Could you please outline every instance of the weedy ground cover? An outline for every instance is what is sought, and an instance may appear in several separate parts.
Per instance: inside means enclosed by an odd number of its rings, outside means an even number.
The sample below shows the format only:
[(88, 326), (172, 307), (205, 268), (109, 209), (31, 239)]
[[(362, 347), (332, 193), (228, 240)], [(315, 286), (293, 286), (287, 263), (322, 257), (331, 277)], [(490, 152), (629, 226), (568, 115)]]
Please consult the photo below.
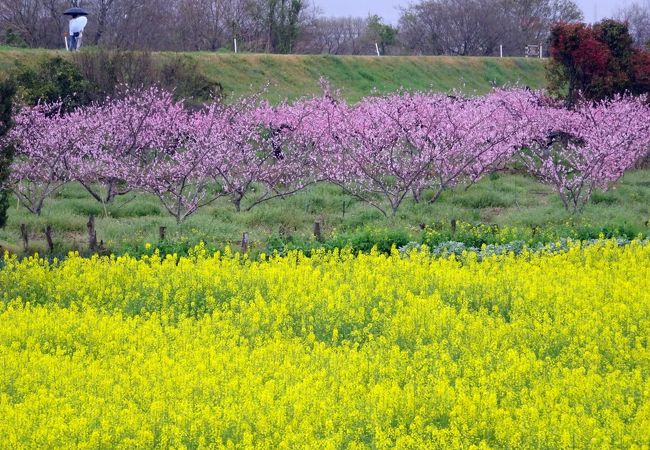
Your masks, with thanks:
[[(43, 231), (47, 225), (52, 225), (55, 254), (63, 258), (70, 249), (87, 252), (87, 221), (90, 214), (96, 215), (97, 235), (109, 252), (139, 254), (145, 251), (144, 244), (149, 243), (165, 252), (184, 254), (201, 241), (211, 248), (236, 247), (245, 231), (250, 235), (249, 249), (255, 253), (285, 248), (340, 247), (350, 246), (357, 250), (367, 251), (375, 245), (385, 252), (394, 244), (401, 246), (408, 242), (423, 242), (433, 247), (446, 241), (459, 241), (471, 246), (516, 240), (549, 242), (564, 237), (582, 240), (596, 238), (602, 233), (607, 237), (626, 237), (630, 239), (650, 233), (650, 170), (640, 170), (627, 173), (614, 191), (596, 192), (580, 217), (573, 217), (565, 211), (557, 195), (549, 188), (529, 177), (504, 173), (487, 177), (468, 189), (461, 187), (445, 192), (435, 204), (416, 203), (409, 197), (395, 217), (386, 219), (378, 212), (334, 186), (326, 184), (316, 185), (283, 200), (279, 199), (261, 205), (251, 211), (237, 212), (227, 199), (222, 199), (201, 210), (179, 226), (167, 215), (153, 195), (134, 193), (118, 199), (105, 210), (78, 184), (69, 184), (46, 203), (41, 216), (34, 216), (14, 202), (10, 209), (8, 226), (0, 231), (0, 245), (20, 254), (20, 224), (25, 223), (29, 231), (29, 250), (45, 254), (47, 247)], [(321, 224), (323, 242), (315, 242), (313, 231), (316, 220)], [(166, 226), (167, 242), (159, 242), (159, 226)], [(451, 228), (452, 218), (459, 223), (455, 234)], [(466, 230), (460, 223), (473, 224), (479, 227)]]

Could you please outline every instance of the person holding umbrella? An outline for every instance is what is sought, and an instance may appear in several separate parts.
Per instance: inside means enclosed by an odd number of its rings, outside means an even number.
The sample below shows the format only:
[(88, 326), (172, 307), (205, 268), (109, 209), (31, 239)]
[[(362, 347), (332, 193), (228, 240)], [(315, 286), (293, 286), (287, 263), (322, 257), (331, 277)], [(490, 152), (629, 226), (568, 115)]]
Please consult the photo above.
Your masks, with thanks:
[(75, 51), (80, 48), (82, 35), (88, 20), (87, 19), (88, 11), (78, 7), (74, 7), (65, 11), (63, 14), (71, 16), (71, 20), (69, 22), (69, 34), (66, 40), (66, 48), (70, 51)]

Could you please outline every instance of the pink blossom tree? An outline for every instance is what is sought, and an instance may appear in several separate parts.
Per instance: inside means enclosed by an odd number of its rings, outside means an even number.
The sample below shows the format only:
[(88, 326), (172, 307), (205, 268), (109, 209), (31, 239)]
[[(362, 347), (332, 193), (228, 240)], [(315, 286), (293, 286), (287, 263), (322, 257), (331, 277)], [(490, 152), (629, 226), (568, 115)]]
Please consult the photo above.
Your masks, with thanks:
[[(344, 118), (345, 128), (338, 134), (342, 141), (338, 146), (340, 154), (336, 160), (338, 167), (328, 174), (328, 179), (340, 185), (351, 194), (373, 206), (385, 215), (396, 213), (401, 203), (410, 191), (420, 189), (425, 179), (425, 174), (433, 162), (433, 155), (429, 148), (424, 148), (413, 141), (413, 133), (422, 126), (419, 114), (420, 96), (404, 93), (388, 96), (366, 98), (355, 106), (350, 108)], [(379, 199), (385, 200), (388, 204), (387, 209)]]
[[(472, 98), (426, 93), (404, 93), (375, 98), (368, 98), (348, 110), (343, 116), (345, 126), (334, 134), (343, 140), (334, 146), (338, 151), (336, 166), (327, 171), (328, 179), (342, 186), (353, 195), (364, 200), (386, 215), (390, 212), (394, 215), (409, 192), (413, 192), (417, 201), (424, 189), (433, 188), (435, 193), (431, 201), (435, 201), (444, 190), (462, 182), (468, 184), (474, 183), (486, 173), (502, 166), (512, 157), (526, 130), (517, 108), (511, 107), (510, 102), (532, 103), (533, 99), (518, 91), (496, 91), (489, 96)], [(389, 210), (382, 205), (380, 198), (388, 202)]]
[(174, 125), (164, 132), (168, 135), (158, 142), (149, 142), (150, 147), (138, 149), (137, 157), (129, 160), (136, 163), (130, 175), (124, 174), (130, 186), (138, 187), (157, 196), (167, 211), (176, 219), (177, 223), (181, 223), (201, 208), (210, 204), (227, 194), (213, 176), (212, 166), (219, 151), (214, 145), (216, 137), (223, 131), (219, 129), (223, 108), (215, 103), (197, 112), (190, 113), (174, 114)]
[(511, 90), (496, 90), (486, 96), (465, 98), (461, 96), (442, 97), (428, 94), (419, 101), (420, 108), (418, 114), (422, 119), (422, 125), (416, 128), (412, 134), (412, 141), (432, 154), (432, 162), (425, 174), (425, 180), (422, 186), (432, 189), (434, 193), (429, 202), (434, 203), (444, 191), (459, 184), (463, 184), (468, 187), (478, 181), (486, 174), (502, 168), (514, 155), (520, 143), (527, 135), (528, 130), (525, 119), (525, 114), (536, 102), (535, 96), (524, 90), (515, 89)]
[(25, 108), (16, 114), (14, 127), (7, 138), (15, 144), (16, 155), (11, 167), (10, 186), (20, 203), (34, 214), (40, 215), (46, 199), (71, 180), (72, 151), (84, 138), (87, 131), (83, 111), (77, 111), (66, 114), (62, 113), (60, 104), (43, 104), (33, 107)]
[(650, 111), (644, 98), (618, 97), (613, 99), (595, 103), (584, 103), (571, 110), (548, 104), (542, 105), (530, 113), (530, 136), (520, 155), (528, 171), (543, 182), (553, 186), (558, 193), (566, 209), (574, 213), (581, 211), (587, 203), (596, 188), (607, 189), (647, 154), (650, 147)]
[(309, 173), (308, 177), (312, 181), (327, 181), (342, 185), (348, 178), (349, 163), (345, 140), (350, 114), (350, 108), (345, 102), (341, 100), (338, 92), (333, 91), (322, 79), (323, 95), (304, 99), (292, 105), (293, 113), (299, 120), (287, 121), (293, 124), (290, 136), (294, 145), (300, 146), (305, 165)]
[(172, 94), (157, 88), (150, 88), (146, 90), (127, 90), (122, 98), (110, 99), (103, 104), (87, 108), (86, 120), (90, 131), (75, 150), (79, 164), (74, 167), (73, 176), (90, 194), (93, 198), (105, 205), (110, 202), (117, 196), (126, 194), (139, 185), (141, 178), (147, 176), (149, 162), (153, 155), (174, 145), (185, 126), (186, 112), (183, 103), (174, 101)]
[(209, 144), (212, 150), (208, 164), (209, 169), (214, 179), (220, 183), (224, 191), (228, 193), (237, 211), (241, 210), (242, 201), (248, 194), (252, 197), (247, 208), (250, 209), (261, 203), (272, 199), (289, 195), (302, 189), (309, 183), (304, 176), (309, 172), (305, 158), (305, 148), (293, 134), (302, 119), (300, 109), (284, 105), (275, 108), (255, 97), (250, 97), (220, 108), (215, 118), (217, 131)]

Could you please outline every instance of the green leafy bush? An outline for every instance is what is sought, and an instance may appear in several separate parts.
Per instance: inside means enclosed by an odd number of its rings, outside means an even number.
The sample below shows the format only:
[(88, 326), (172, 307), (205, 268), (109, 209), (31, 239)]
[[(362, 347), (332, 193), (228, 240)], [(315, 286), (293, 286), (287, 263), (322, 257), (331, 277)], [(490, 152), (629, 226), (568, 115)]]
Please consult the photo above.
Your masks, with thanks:
[(40, 102), (49, 102), (62, 101), (64, 109), (69, 110), (89, 103), (96, 98), (97, 94), (90, 82), (85, 79), (74, 64), (60, 57), (43, 59), (35, 68), (17, 62), (17, 68), (14, 74), (14, 78), (17, 88), (17, 92), (22, 101), (30, 105)]
[(164, 89), (174, 92), (177, 98), (187, 99), (190, 104), (198, 105), (214, 97), (219, 98), (224, 94), (222, 86), (203, 75), (194, 59), (184, 55), (160, 58), (154, 58), (150, 52), (128, 51), (116, 51), (97, 48), (75, 53), (72, 57), (74, 65), (88, 82), (92, 84), (98, 95), (103, 96), (113, 96), (117, 94), (126, 86), (134, 88), (144, 88), (156, 85)]

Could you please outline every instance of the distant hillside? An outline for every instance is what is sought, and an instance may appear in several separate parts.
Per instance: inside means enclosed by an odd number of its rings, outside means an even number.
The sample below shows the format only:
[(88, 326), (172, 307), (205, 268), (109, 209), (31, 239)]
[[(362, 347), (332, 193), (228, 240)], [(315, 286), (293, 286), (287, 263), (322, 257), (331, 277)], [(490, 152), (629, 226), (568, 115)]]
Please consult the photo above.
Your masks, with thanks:
[[(426, 56), (418, 57), (389, 57), (308, 55), (224, 54), (200, 52), (183, 54), (197, 61), (199, 67), (208, 77), (221, 83), (227, 95), (235, 96), (262, 89), (268, 84), (267, 98), (275, 101), (287, 98), (294, 98), (319, 92), (319, 77), (328, 78), (333, 86), (342, 90), (344, 97), (353, 102), (375, 90), (383, 93), (399, 89), (449, 91), (456, 89), (469, 93), (475, 92), (480, 93), (486, 92), (492, 85), (519, 84), (537, 88), (545, 87), (545, 63), (538, 59), (511, 58), (449, 57)], [(45, 56), (66, 55), (65, 51), (29, 50), (0, 47), (0, 70), (7, 71), (18, 61), (30, 64)], [(156, 53), (155, 57), (165, 59), (178, 54), (172, 53)]]

